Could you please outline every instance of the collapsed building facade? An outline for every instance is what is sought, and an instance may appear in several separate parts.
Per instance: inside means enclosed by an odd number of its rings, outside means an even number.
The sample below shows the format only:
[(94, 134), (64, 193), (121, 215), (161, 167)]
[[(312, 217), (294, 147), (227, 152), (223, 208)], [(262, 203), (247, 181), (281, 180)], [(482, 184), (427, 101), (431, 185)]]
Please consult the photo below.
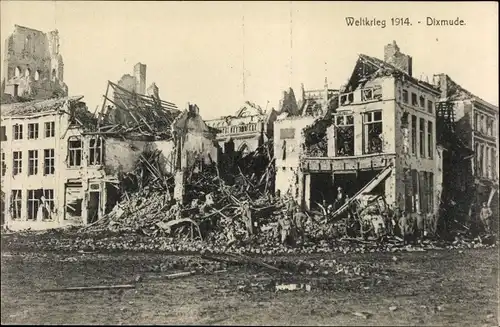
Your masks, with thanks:
[[(339, 212), (355, 204), (364, 194), (380, 194), (393, 209), (398, 208), (408, 215), (417, 215), (426, 219), (426, 228), (432, 231), (436, 228), (436, 216), (438, 212), (442, 178), (442, 170), (439, 164), (441, 153), (436, 146), (436, 126), (435, 105), (441, 93), (435, 86), (412, 77), (412, 58), (402, 53), (394, 42), (385, 46), (384, 60), (360, 54), (347, 85), (338, 91), (328, 89), (327, 85), (314, 96), (305, 97), (301, 114), (277, 120), (275, 124), (274, 151), (276, 158), (276, 188), (282, 193), (290, 193), (305, 210), (311, 209), (317, 204), (333, 202), (339, 186), (349, 199)], [(327, 146), (318, 149), (317, 144), (322, 140)]]
[[(204, 154), (212, 160), (217, 160), (217, 151), (210, 133), (199, 121), (203, 121), (196, 106), (188, 105), (189, 110), (182, 112), (173, 104), (159, 99), (130, 92), (109, 81), (102, 110), (98, 115), (90, 113), (80, 97), (70, 97), (48, 100), (42, 100), (2, 105), (2, 190), (4, 197), (3, 211), (6, 225), (10, 230), (35, 229), (45, 229), (73, 225), (84, 225), (91, 224), (110, 212), (121, 197), (141, 187), (151, 188), (159, 184), (163, 191), (175, 196), (174, 182), (163, 177), (181, 170), (196, 163), (200, 154)], [(114, 98), (107, 92), (113, 89), (119, 90)], [(154, 156), (156, 161), (153, 165), (150, 160)]]
[(499, 118), (498, 107), (491, 104), (476, 96), (458, 84), (445, 74), (436, 74), (433, 83), (440, 88), (441, 94), (436, 109), (438, 124), (438, 140), (444, 151), (443, 164), (445, 175), (443, 182), (443, 209), (451, 216), (463, 223), (472, 217), (474, 221), (484, 203), (493, 210), (493, 216), (498, 217), (498, 178), (499, 174), (498, 157), (498, 122)]
[(2, 87), (2, 102), (10, 102), (48, 99), (58, 97), (63, 97), (68, 95), (68, 88), (64, 81), (64, 67), (63, 58), (60, 52), (59, 32), (56, 30), (46, 33), (33, 29), (17, 25), (16, 24), (13, 33), (9, 35), (5, 42), (5, 48), (3, 68)]
[(236, 151), (245, 154), (255, 151), (260, 146), (273, 137), (273, 132), (274, 122), (279, 114), (273, 109), (266, 113), (259, 105), (246, 101), (234, 115), (209, 120), (205, 121), (208, 126), (217, 130), (216, 139), (223, 153), (227, 154)]

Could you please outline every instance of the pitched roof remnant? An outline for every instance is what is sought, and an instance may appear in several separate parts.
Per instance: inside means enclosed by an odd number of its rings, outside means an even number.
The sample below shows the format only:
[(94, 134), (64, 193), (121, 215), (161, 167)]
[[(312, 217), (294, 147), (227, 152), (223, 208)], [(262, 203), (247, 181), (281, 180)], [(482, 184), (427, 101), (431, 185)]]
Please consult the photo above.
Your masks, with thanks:
[(26, 102), (21, 102), (5, 104), (0, 104), (0, 113), (2, 117), (6, 117), (27, 116), (39, 114), (47, 112), (55, 111), (62, 108), (66, 102), (77, 102), (83, 98), (83, 96), (71, 96), (69, 97), (57, 98), (53, 99), (43, 100), (37, 100)]
[[(171, 126), (177, 116), (181, 113), (173, 103), (161, 100), (152, 96), (148, 96), (129, 91), (108, 80), (108, 85), (99, 119), (99, 133), (111, 135), (138, 134), (147, 137), (152, 137), (158, 139), (168, 139), (172, 137), (171, 130)], [(114, 100), (108, 94), (110, 87), (114, 93)]]

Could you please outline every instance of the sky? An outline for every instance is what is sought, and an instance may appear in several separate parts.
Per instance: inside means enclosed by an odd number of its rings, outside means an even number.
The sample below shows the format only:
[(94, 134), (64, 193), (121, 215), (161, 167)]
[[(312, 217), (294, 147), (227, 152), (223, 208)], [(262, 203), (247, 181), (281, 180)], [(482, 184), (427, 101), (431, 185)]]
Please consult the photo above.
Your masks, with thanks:
[[(147, 65), (147, 87), (154, 81), (160, 90), (160, 98), (175, 103), (183, 110), (188, 102), (197, 104), (204, 119), (233, 114), (248, 100), (268, 109), (277, 108), (284, 90), (292, 87), (299, 98), (301, 82), (306, 89), (323, 89), (326, 76), (330, 88), (337, 89), (346, 82), (360, 53), (383, 59), (383, 47), (395, 39), (402, 52), (413, 56), (413, 77), (432, 80), (432, 74), (447, 73), (455, 81), (486, 101), (498, 105), (498, 3), (494, 2), (287, 2), (211, 2), (39, 1), (1, 1), (1, 16), (2, 62), (4, 41), (13, 30), (15, 24), (45, 31), (59, 29), (60, 49), (64, 59), (64, 81), (68, 85), (70, 95), (83, 95), (90, 111), (101, 105), (108, 80), (117, 82), (123, 74), (132, 74), (134, 64), (140, 62)], [(386, 27), (348, 27), (345, 19), (349, 17), (386, 20)], [(426, 16), (441, 19), (463, 19), (466, 26), (426, 26)], [(413, 26), (391, 26), (391, 18), (408, 17)]]

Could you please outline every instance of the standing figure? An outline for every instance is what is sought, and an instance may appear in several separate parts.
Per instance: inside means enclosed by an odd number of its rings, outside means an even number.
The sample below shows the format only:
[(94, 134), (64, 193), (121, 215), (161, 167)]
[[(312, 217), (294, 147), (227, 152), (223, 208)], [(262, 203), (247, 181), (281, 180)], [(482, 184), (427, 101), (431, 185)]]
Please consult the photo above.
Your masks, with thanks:
[(297, 236), (298, 239), (302, 242), (304, 242), (305, 238), (305, 227), (307, 223), (308, 218), (305, 213), (302, 212), (299, 207), (296, 207), (296, 211), (294, 215), (294, 225)]
[(337, 196), (334, 202), (334, 210), (336, 211), (342, 207), (344, 205), (345, 201), (345, 197), (343, 191), (344, 190), (340, 187), (338, 187), (337, 190)]
[(253, 235), (254, 233), (253, 222), (251, 210), (250, 206), (248, 202), (244, 202), (242, 206), (242, 214), (246, 229), (246, 236), (249, 237)]
[(480, 219), (483, 225), (486, 232), (490, 233), (491, 229), (491, 223), (492, 211), (485, 201), (484, 203), (483, 201), (482, 207), (480, 213)]

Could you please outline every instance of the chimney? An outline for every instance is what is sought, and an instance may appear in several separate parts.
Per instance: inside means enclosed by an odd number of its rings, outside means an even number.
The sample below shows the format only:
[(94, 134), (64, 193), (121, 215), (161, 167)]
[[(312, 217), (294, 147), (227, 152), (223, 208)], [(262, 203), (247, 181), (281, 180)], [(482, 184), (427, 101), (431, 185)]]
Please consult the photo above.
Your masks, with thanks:
[(139, 94), (145, 95), (146, 91), (146, 66), (145, 64), (137, 63), (134, 67), (134, 76), (136, 80), (136, 86), (135, 91)]
[(412, 76), (412, 57), (401, 52), (395, 40), (392, 43), (388, 44), (384, 47), (384, 61), (407, 73), (408, 75)]

